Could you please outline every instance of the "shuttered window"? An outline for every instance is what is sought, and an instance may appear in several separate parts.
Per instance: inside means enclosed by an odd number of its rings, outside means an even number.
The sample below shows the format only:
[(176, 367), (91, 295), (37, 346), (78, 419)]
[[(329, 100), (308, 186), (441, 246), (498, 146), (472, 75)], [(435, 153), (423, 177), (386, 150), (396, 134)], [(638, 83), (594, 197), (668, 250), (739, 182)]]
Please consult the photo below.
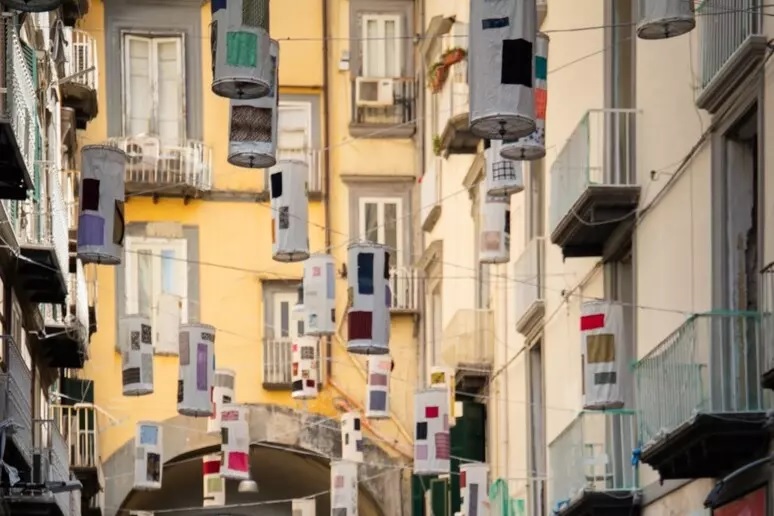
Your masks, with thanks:
[(309, 158), (308, 152), (311, 148), (311, 102), (286, 102), (280, 101), (278, 117), (278, 142), (277, 149), (278, 159), (293, 159), (308, 162)]

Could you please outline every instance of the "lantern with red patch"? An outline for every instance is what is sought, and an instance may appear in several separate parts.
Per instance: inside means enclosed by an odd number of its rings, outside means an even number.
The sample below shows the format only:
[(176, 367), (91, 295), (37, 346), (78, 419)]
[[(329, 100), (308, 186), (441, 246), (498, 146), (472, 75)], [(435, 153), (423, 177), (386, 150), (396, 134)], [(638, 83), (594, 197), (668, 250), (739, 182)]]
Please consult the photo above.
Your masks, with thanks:
[(389, 354), (390, 323), (388, 279), (390, 270), (390, 254), (386, 246), (370, 242), (361, 242), (348, 246), (348, 261), (350, 273), (348, 275), (348, 306), (347, 319), (348, 332), (347, 351), (356, 354), (379, 355)]
[(331, 461), (330, 465), (331, 483), (330, 497), (331, 499), (331, 514), (337, 516), (358, 516), (358, 467), (356, 463), (345, 461)]
[(368, 375), (367, 379), (366, 412), (366, 417), (370, 419), (383, 419), (389, 417), (389, 393), (390, 377), (393, 365), (394, 364), (390, 355), (369, 356), (367, 363)]
[(235, 371), (227, 369), (217, 369), (214, 374), (214, 384), (211, 391), (212, 395), (211, 404), (213, 413), (208, 420), (207, 434), (220, 434), (220, 419), (219, 421), (220, 412), (219, 407), (224, 404), (232, 404), (235, 400)]
[(237, 480), (246, 480), (250, 479), (249, 468), (250, 444), (249, 436), (248, 411), (246, 406), (234, 404), (224, 404), (221, 409), (220, 419), (221, 423), (221, 444), (222, 460), (220, 470), (220, 477)]
[(580, 325), (582, 344), (582, 360), (584, 373), (583, 392), (585, 409), (592, 410), (619, 408), (624, 405), (620, 376), (626, 373), (626, 362), (623, 331), (623, 310), (620, 304), (601, 300), (585, 301), (581, 307)]
[(208, 455), (203, 457), (203, 507), (210, 507), (221, 506), (225, 505), (225, 483), (223, 479), (220, 475), (221, 455), (219, 454)]
[(301, 336), (295, 338), (291, 346), (292, 356), (292, 369), (291, 373), (292, 387), (291, 394), (294, 399), (313, 399), (317, 397), (318, 393), (318, 342), (317, 338), (309, 336)]
[(483, 463), (467, 463), (460, 466), (460, 490), (462, 501), (462, 513), (468, 516), (484, 516), (488, 514), (488, 503), (489, 483), (488, 478), (489, 468), (487, 464)]
[(414, 471), (415, 475), (434, 475), (449, 474), (450, 464), (449, 398), (445, 390), (435, 389), (426, 389), (415, 393)]

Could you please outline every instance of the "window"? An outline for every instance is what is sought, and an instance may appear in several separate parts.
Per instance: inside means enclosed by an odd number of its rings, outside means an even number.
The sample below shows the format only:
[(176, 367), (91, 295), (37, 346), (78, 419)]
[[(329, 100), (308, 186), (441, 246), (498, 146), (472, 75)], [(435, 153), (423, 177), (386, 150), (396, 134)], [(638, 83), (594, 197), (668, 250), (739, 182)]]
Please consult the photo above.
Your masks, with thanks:
[(400, 15), (378, 14), (367, 14), (362, 16), (362, 57), (363, 61), (362, 72), (362, 77), (402, 77), (402, 51), (403, 45)]
[(311, 148), (312, 107), (310, 102), (279, 102), (277, 159), (295, 159), (308, 162), (308, 152)]
[(157, 135), (165, 145), (178, 145), (185, 137), (185, 87), (183, 45), (183, 36), (165, 37), (155, 37), (125, 34), (123, 40), (123, 61), (124, 131), (127, 136), (146, 134)]
[(295, 319), (292, 314), (293, 307), (297, 304), (298, 298), (298, 293), (289, 291), (287, 292), (277, 292), (273, 294), (273, 311), (273, 320), (269, 322), (275, 339), (292, 339), (298, 336), (304, 335), (304, 324), (302, 319)]
[(402, 262), (402, 251), (401, 238), (403, 231), (401, 215), (402, 211), (402, 200), (398, 198), (361, 198), (359, 208), (359, 233), (361, 238), (386, 245), (390, 251), (390, 267), (399, 267)]

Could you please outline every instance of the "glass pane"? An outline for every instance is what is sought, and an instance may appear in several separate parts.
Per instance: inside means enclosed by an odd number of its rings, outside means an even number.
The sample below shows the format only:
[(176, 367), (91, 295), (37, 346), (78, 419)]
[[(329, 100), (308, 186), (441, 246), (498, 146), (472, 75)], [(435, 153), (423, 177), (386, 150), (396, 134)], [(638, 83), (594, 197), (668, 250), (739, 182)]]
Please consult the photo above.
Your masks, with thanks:
[(385, 76), (390, 77), (400, 77), (400, 71), (397, 66), (398, 49), (400, 48), (400, 41), (397, 37), (397, 29), (395, 20), (386, 20), (385, 23), (384, 38), (385, 60)]
[(183, 114), (183, 97), (181, 88), (180, 63), (179, 41), (165, 41), (157, 44), (158, 104), (158, 133), (163, 142), (169, 145), (179, 145), (181, 138), (181, 118)]
[(284, 301), (280, 303), (280, 326), (281, 324), (280, 333), (280, 337), (285, 338), (289, 337), (289, 316), (290, 306), (288, 302)]
[(363, 42), (363, 51), (364, 57), (363, 76), (370, 77), (381, 76), (380, 70), (378, 64), (384, 57), (379, 55), (379, 25), (377, 20), (371, 19), (366, 22), (366, 27), (365, 34), (366, 38)]
[(173, 294), (178, 294), (175, 288), (175, 259), (174, 261), (175, 254), (174, 250), (164, 249), (161, 254), (161, 271), (162, 293)]
[(384, 203), (384, 244), (388, 246), (390, 251), (390, 266), (393, 267), (396, 265), (396, 257), (400, 251), (398, 240), (397, 222), (398, 214), (397, 203)]
[(365, 203), (364, 210), (364, 221), (365, 233), (364, 235), (365, 239), (374, 242), (379, 242), (378, 233), (378, 205), (375, 203)]
[(147, 250), (139, 250), (137, 253), (137, 287), (138, 313), (147, 316), (151, 316), (152, 298), (152, 265), (153, 257), (151, 252)]
[(148, 40), (129, 39), (129, 63), (127, 63), (129, 80), (128, 91), (130, 98), (125, 100), (129, 118), (128, 129), (131, 135), (141, 134), (150, 132), (150, 123), (152, 104), (148, 100), (152, 95), (152, 90), (150, 72), (150, 46)]

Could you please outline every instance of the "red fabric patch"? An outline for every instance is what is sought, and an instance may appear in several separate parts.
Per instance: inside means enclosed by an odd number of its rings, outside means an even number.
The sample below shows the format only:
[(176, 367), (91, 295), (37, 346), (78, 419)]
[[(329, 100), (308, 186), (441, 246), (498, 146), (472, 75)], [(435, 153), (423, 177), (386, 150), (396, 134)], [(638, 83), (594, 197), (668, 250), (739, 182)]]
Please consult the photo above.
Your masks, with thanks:
[(356, 311), (350, 311), (348, 314), (348, 338), (351, 340), (369, 340), (372, 338), (373, 330), (372, 322), (373, 320), (373, 316), (372, 312)]
[(215, 460), (213, 461), (203, 461), (203, 475), (214, 474), (218, 474), (220, 471), (220, 460)]
[(465, 488), (466, 486), (466, 472), (464, 471), (463, 470), (460, 474), (460, 488)]
[(580, 320), (580, 327), (581, 331), (587, 331), (596, 329), (604, 327), (605, 323), (605, 314), (593, 314), (591, 315), (582, 316)]
[(248, 454), (243, 452), (228, 452), (228, 469), (239, 471), (248, 471)]
[(425, 415), (426, 419), (437, 418), (439, 414), (439, 407), (435, 406), (429, 406), (425, 408)]

